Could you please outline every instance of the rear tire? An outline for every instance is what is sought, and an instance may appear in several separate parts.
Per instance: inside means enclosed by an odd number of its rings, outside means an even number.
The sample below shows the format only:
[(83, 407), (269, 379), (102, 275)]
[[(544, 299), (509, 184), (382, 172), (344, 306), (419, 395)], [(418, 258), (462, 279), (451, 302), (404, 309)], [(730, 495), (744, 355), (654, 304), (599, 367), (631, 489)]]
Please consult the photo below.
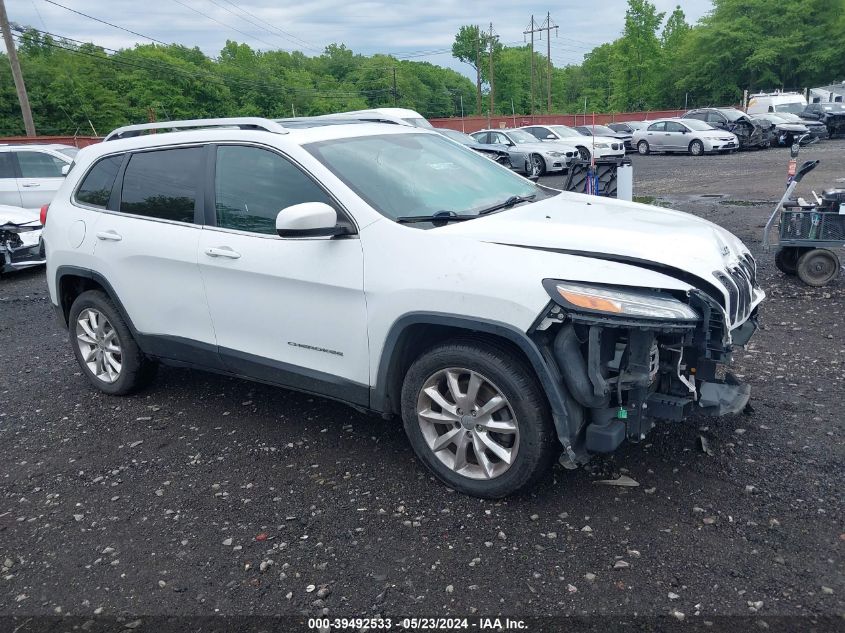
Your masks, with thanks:
[(825, 249), (811, 249), (799, 257), (797, 268), (797, 274), (801, 281), (810, 286), (819, 287), (826, 285), (838, 276), (841, 265), (837, 255), (832, 251)]
[(145, 357), (135, 341), (128, 327), (113, 303), (103, 291), (91, 290), (82, 293), (74, 300), (69, 313), (69, 331), (72, 349), (84, 375), (93, 386), (110, 395), (128, 395), (148, 385), (154, 379), (158, 364)]
[(650, 149), (649, 145), (647, 141), (643, 140), (637, 144), (637, 150), (640, 155), (647, 155), (650, 153)]
[(401, 405), (405, 431), (418, 458), (446, 485), (465, 494), (488, 499), (501, 498), (531, 486), (549, 471), (560, 449), (548, 405), (531, 367), (516, 354), (474, 339), (456, 339), (436, 346), (423, 354), (408, 369), (403, 383)]

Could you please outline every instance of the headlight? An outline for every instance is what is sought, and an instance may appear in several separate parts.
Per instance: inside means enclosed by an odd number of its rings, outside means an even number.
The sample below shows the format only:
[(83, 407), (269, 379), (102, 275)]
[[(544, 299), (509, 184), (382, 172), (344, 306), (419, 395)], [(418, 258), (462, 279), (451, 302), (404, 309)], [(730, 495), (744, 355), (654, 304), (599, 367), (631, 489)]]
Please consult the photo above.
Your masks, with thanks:
[(694, 321), (700, 318), (698, 313), (686, 304), (665, 293), (657, 291), (643, 291), (626, 288), (595, 286), (571, 282), (547, 280), (545, 286), (555, 302), (575, 312), (595, 313), (625, 317)]
[(556, 151), (549, 151), (545, 152), (546, 155), (552, 157), (559, 157), (564, 156), (564, 153)]
[(610, 148), (610, 145), (607, 143), (598, 143), (594, 145), (596, 146), (594, 147), (601, 149), (606, 149)]

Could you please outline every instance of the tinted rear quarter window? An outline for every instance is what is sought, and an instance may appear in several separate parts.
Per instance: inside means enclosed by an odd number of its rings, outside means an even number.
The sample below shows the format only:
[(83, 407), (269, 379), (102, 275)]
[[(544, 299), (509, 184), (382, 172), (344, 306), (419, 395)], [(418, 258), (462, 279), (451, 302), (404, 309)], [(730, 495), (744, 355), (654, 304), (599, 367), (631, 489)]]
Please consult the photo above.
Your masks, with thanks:
[(16, 176), (14, 162), (14, 158), (11, 152), (0, 152), (0, 178), (15, 178)]
[(123, 155), (105, 157), (97, 162), (85, 177), (76, 194), (76, 200), (83, 204), (100, 208), (106, 208), (118, 173), (124, 157)]
[(164, 220), (194, 223), (197, 191), (202, 181), (203, 149), (199, 148), (178, 148), (137, 153), (131, 156), (124, 175), (121, 194), (120, 211), (126, 213)]

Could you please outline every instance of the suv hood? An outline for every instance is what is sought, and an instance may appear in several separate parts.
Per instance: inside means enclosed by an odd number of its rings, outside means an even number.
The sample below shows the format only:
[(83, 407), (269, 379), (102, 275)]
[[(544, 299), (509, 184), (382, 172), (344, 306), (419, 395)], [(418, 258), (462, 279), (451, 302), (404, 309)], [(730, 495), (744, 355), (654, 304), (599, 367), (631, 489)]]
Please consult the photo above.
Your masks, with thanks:
[(713, 223), (679, 211), (613, 199), (563, 192), (553, 197), (473, 220), (449, 225), (438, 230), (455, 235), (463, 235), (482, 241), (514, 246), (554, 251), (618, 261), (628, 260), (631, 265), (656, 264), (694, 275), (712, 285), (718, 285), (713, 273), (734, 267), (749, 251), (736, 236)]

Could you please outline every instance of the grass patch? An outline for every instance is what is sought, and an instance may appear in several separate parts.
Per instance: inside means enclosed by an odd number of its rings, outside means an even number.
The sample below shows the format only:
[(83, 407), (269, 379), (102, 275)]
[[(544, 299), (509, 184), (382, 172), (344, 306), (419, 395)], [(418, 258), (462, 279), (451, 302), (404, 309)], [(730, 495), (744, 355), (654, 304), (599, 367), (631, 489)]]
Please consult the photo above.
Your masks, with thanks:
[(654, 196), (633, 196), (633, 202), (661, 207), (666, 208), (671, 208), (669, 203)]

